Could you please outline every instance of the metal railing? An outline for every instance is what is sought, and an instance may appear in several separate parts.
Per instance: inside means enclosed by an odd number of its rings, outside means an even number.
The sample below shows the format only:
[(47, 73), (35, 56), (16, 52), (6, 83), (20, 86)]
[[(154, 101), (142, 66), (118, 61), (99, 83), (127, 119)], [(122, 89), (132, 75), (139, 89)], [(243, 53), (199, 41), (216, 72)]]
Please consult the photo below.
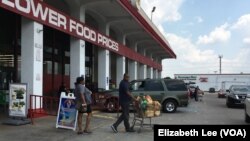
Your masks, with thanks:
[(57, 116), (58, 107), (59, 103), (59, 98), (50, 96), (46, 96), (30, 95), (29, 103), (28, 116), (31, 120), (31, 123), (34, 124), (34, 118), (37, 117), (44, 116), (48, 115)]

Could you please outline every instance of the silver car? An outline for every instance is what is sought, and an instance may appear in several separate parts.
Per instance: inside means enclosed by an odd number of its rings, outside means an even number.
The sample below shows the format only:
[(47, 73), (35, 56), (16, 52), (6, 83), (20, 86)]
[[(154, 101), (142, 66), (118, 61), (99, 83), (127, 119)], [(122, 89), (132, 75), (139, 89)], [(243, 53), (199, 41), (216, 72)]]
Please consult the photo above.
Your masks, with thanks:
[(245, 103), (244, 106), (245, 104), (244, 108), (245, 106), (245, 122), (250, 123), (250, 94), (247, 94), (247, 96), (244, 103)]

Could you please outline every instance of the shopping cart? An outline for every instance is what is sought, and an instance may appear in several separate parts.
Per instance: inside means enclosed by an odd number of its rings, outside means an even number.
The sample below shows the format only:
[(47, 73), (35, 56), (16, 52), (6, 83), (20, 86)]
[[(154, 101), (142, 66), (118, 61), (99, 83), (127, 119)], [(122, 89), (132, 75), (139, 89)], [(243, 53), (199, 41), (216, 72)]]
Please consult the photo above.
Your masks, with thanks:
[(204, 92), (200, 90), (198, 92), (198, 101), (203, 101)]
[[(140, 133), (142, 128), (144, 127), (148, 127), (153, 129), (152, 121), (152, 117), (154, 116), (146, 116), (145, 111), (146, 109), (147, 108), (141, 105), (141, 101), (138, 102), (133, 102), (134, 113), (134, 117), (133, 121), (132, 128), (134, 128), (134, 126), (139, 125), (139, 130), (138, 128), (137, 132)], [(149, 120), (149, 123), (147, 124), (144, 123), (146, 118), (147, 119)]]
[(203, 94), (198, 94), (198, 101), (203, 101)]

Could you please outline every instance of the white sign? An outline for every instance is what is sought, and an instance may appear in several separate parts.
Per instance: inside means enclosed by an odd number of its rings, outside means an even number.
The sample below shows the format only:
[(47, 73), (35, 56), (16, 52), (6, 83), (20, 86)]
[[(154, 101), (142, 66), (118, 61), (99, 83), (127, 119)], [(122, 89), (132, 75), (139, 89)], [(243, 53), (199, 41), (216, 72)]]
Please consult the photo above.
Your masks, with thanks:
[(26, 114), (27, 108), (27, 84), (19, 83), (13, 83), (9, 85), (9, 116), (18, 117), (25, 117), (28, 115)]
[(76, 125), (77, 121), (78, 111), (76, 108), (76, 103), (75, 98), (73, 93), (69, 93), (67, 97), (65, 94), (65, 92), (62, 92), (60, 98), (60, 102), (59, 104), (57, 117), (56, 128), (62, 128), (76, 130)]
[(176, 79), (185, 80), (196, 80), (197, 78), (197, 76), (189, 75), (185, 76), (177, 76)]

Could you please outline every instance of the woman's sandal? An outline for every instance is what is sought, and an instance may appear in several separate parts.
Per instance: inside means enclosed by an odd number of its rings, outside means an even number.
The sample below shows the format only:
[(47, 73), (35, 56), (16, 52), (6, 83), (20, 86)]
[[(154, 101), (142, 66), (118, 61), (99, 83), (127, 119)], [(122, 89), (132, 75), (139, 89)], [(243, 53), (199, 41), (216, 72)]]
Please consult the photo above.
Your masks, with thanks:
[(91, 133), (93, 132), (86, 130), (85, 130), (82, 132), (90, 134)]
[(78, 131), (77, 133), (78, 135), (83, 134), (83, 131)]

